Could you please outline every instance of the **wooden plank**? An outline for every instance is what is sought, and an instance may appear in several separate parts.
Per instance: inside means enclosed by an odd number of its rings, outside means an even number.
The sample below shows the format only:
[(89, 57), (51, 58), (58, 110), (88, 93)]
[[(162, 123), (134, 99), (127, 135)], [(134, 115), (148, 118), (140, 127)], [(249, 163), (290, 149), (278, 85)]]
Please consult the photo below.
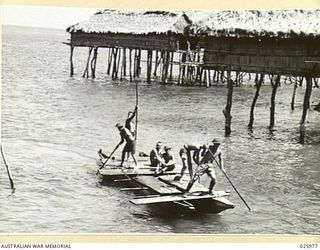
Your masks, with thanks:
[(144, 198), (139, 198), (130, 200), (133, 204), (140, 205), (152, 204), (159, 203), (164, 203), (182, 201), (200, 200), (212, 199), (216, 196), (207, 194), (208, 195), (188, 195), (188, 196), (180, 194), (181, 195), (172, 195), (156, 197)]
[(182, 201), (203, 200), (208, 200), (212, 199), (217, 200), (223, 203), (229, 204), (233, 204), (230, 201), (224, 198), (230, 194), (224, 191), (216, 191), (212, 194), (191, 194), (187, 195), (183, 194), (176, 195), (158, 196), (153, 196), (141, 198), (136, 198), (129, 201), (132, 203), (138, 205), (145, 205), (149, 204), (166, 203)]
[[(183, 179), (182, 179), (179, 181), (174, 181), (174, 178), (171, 176), (162, 176), (158, 178), (160, 180), (167, 184), (177, 188), (180, 190), (186, 190), (189, 180)], [(195, 182), (192, 187), (189, 193), (198, 192), (208, 192), (209, 190), (201, 184), (197, 182)]]
[(181, 194), (181, 191), (177, 190), (176, 188), (161, 181), (157, 178), (152, 176), (138, 176), (133, 179), (140, 184), (149, 188), (158, 193), (162, 195), (175, 194)]

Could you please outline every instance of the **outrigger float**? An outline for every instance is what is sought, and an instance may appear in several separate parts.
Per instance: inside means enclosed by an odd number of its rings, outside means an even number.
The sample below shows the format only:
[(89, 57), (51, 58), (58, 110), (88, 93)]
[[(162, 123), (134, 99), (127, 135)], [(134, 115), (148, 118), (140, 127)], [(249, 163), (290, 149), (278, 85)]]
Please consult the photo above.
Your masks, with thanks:
[(136, 205), (145, 205), (153, 211), (169, 214), (180, 214), (219, 213), (227, 209), (231, 209), (236, 206), (227, 199), (231, 192), (219, 191), (215, 191), (211, 194), (208, 193), (208, 189), (199, 183), (195, 183), (189, 192), (185, 193), (186, 188), (189, 182), (188, 173), (179, 181), (175, 181), (174, 177), (180, 174), (180, 171), (172, 171), (166, 172), (160, 175), (156, 175), (153, 168), (148, 164), (150, 163), (144, 158), (138, 160), (138, 170), (134, 171), (130, 164), (123, 169), (118, 167), (120, 161), (116, 160), (110, 160), (103, 169), (98, 169), (98, 175), (102, 184), (120, 187), (120, 191), (130, 191), (139, 195), (129, 201)]

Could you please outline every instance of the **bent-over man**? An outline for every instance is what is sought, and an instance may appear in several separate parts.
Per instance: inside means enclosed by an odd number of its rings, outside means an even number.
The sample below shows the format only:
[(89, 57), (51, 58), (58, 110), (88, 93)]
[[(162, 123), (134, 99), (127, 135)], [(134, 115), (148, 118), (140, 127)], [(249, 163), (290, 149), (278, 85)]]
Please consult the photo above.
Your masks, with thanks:
[(159, 164), (155, 172), (159, 174), (167, 171), (172, 171), (175, 167), (175, 161), (174, 157), (172, 153), (171, 147), (164, 146), (165, 153), (161, 156), (163, 157), (163, 161)]
[(216, 183), (216, 176), (214, 166), (217, 165), (224, 172), (223, 160), (222, 156), (222, 152), (220, 148), (221, 142), (219, 139), (216, 138), (212, 140), (212, 144), (206, 147), (206, 150), (202, 159), (199, 163), (199, 169), (198, 173), (196, 173), (194, 177), (189, 183), (187, 187), (186, 192), (189, 192), (197, 178), (198, 178), (202, 175), (205, 174), (211, 179), (209, 186), (209, 193), (212, 194), (213, 189)]

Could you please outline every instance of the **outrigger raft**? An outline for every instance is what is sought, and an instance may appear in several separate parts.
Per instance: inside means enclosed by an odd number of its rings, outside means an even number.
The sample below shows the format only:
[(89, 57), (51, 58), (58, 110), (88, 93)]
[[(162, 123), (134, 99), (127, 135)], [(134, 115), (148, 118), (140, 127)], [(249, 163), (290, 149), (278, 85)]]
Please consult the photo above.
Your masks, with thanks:
[(97, 170), (101, 183), (108, 185), (113, 185), (119, 187), (121, 191), (131, 191), (139, 195), (129, 201), (136, 205), (144, 205), (155, 211), (162, 213), (177, 213), (181, 214), (200, 213), (219, 213), (227, 209), (230, 209), (236, 206), (227, 199), (231, 192), (219, 191), (215, 191), (211, 194), (208, 193), (208, 189), (199, 183), (195, 183), (189, 192), (185, 193), (186, 188), (189, 182), (188, 173), (179, 181), (175, 181), (174, 177), (180, 174), (180, 171), (172, 171), (166, 172), (160, 175), (156, 175), (153, 168), (147, 163), (146, 159), (138, 159), (138, 170), (135, 171), (129, 166), (123, 169), (118, 167), (120, 161), (114, 160), (110, 160), (108, 164), (102, 169)]

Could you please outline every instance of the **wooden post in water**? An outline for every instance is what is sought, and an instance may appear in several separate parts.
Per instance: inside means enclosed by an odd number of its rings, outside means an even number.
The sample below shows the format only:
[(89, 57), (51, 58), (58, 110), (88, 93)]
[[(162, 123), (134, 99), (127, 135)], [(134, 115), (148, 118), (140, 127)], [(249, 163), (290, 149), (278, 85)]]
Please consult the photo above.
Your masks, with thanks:
[(114, 48), (113, 51), (113, 61), (112, 76), (112, 80), (117, 79), (117, 62), (118, 50), (119, 50), (118, 48)]
[(258, 79), (255, 85), (256, 89), (256, 90), (251, 107), (250, 114), (250, 118), (248, 126), (249, 129), (251, 130), (253, 126), (254, 120), (254, 110), (257, 100), (259, 96), (260, 89), (264, 79), (264, 74), (260, 74), (260, 76), (259, 81)]
[(151, 79), (152, 63), (152, 50), (148, 50), (147, 53), (147, 82), (150, 83), (151, 83)]
[(92, 79), (96, 79), (95, 78), (96, 64), (98, 52), (98, 47), (95, 47), (94, 49), (94, 53), (91, 61), (91, 65)]
[(231, 111), (232, 105), (233, 87), (234, 84), (231, 78), (231, 71), (229, 70), (227, 70), (227, 86), (228, 90), (227, 99), (227, 103), (225, 108), (223, 111), (223, 113), (225, 117), (225, 132), (226, 136), (229, 136), (231, 133), (231, 118), (232, 120)]
[(108, 62), (107, 73), (110, 77), (111, 63), (112, 65), (112, 58), (113, 48), (108, 48)]
[(306, 76), (306, 87), (304, 99), (303, 106), (303, 110), (302, 117), (300, 123), (300, 137), (299, 142), (302, 144), (306, 143), (305, 142), (305, 133), (306, 131), (305, 126), (305, 122), (310, 103), (310, 99), (312, 90), (312, 80), (310, 76)]
[(136, 73), (137, 77), (140, 77), (141, 73), (141, 49), (138, 49), (137, 58), (137, 75)]
[(132, 82), (132, 50), (130, 47), (129, 52), (129, 70), (130, 82)]
[(295, 78), (295, 80), (293, 88), (293, 93), (291, 103), (291, 110), (294, 110), (294, 106), (295, 102), (296, 91), (298, 84), (297, 78)]
[(273, 74), (270, 78), (270, 80), (272, 88), (271, 100), (270, 113), (270, 120), (269, 129), (272, 129), (274, 127), (275, 107), (275, 100), (277, 89), (280, 83), (280, 79), (281, 75), (279, 75), (273, 76)]
[(119, 68), (120, 66), (121, 52), (122, 51), (121, 48), (118, 48), (118, 57), (117, 61), (116, 74), (116, 79), (118, 79)]
[(123, 67), (123, 76), (126, 76), (126, 48), (123, 48), (123, 63), (122, 61)]
[(82, 77), (86, 77), (87, 79), (89, 76), (89, 66), (91, 57), (91, 53), (93, 49), (93, 47), (89, 47), (89, 51), (87, 60), (86, 65), (85, 71), (84, 72), (82, 76)]
[(74, 74), (74, 69), (73, 60), (73, 56), (74, 46), (71, 45), (70, 48), (70, 76), (73, 76)]
[(174, 54), (174, 52), (171, 52), (170, 61), (170, 71), (169, 80), (172, 81), (173, 66)]
[(211, 78), (210, 69), (207, 69), (207, 73), (206, 86), (207, 88), (211, 86)]
[(158, 61), (158, 52), (159, 51), (155, 50), (155, 63), (153, 75), (156, 77), (157, 75)]

